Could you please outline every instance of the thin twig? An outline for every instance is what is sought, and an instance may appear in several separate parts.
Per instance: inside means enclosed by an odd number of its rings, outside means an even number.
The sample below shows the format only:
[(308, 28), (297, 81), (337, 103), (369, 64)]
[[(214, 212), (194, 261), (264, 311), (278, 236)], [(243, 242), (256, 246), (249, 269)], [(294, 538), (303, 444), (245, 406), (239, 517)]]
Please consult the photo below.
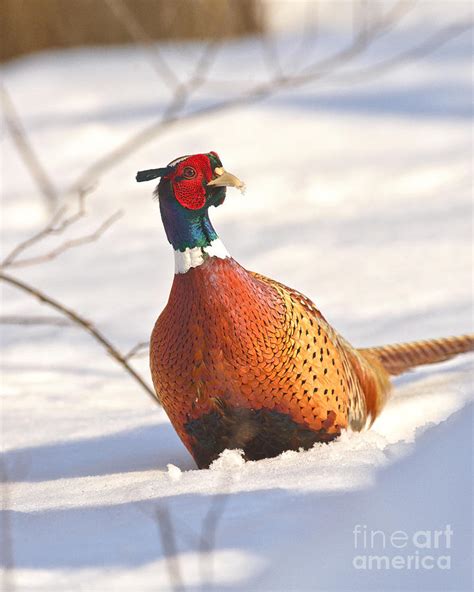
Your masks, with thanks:
[(199, 542), (200, 560), (200, 575), (203, 585), (210, 586), (214, 579), (214, 559), (213, 552), (216, 546), (216, 537), (218, 526), (222, 518), (227, 504), (230, 499), (232, 488), (234, 481), (233, 472), (223, 471), (221, 483), (216, 485), (216, 489), (220, 492), (212, 496), (209, 508), (202, 521), (201, 534)]
[[(274, 79), (269, 82), (258, 84), (246, 93), (222, 102), (204, 106), (193, 111), (183, 114), (177, 119), (176, 114), (189, 97), (184, 88), (180, 87), (174, 100), (162, 118), (131, 137), (94, 163), (83, 172), (70, 187), (70, 191), (74, 191), (86, 184), (96, 180), (102, 174), (115, 166), (136, 150), (156, 137), (159, 133), (167, 130), (177, 123), (193, 120), (212, 114), (253, 103), (265, 99), (280, 90), (302, 86), (316, 81), (333, 73), (334, 69), (346, 64), (363, 53), (373, 41), (391, 29), (414, 5), (413, 1), (402, 0), (394, 5), (390, 11), (381, 19), (373, 25), (369, 33), (360, 33), (349, 46), (324, 59), (307, 66), (299, 73), (291, 76), (281, 76)], [(458, 23), (440, 31), (436, 36), (443, 44), (465, 31), (464, 23)], [(416, 56), (416, 47), (413, 51)], [(442, 35), (445, 31), (446, 36)]]
[(349, 84), (365, 82), (381, 75), (385, 72), (411, 61), (420, 59), (432, 53), (456, 37), (470, 30), (474, 26), (472, 22), (466, 22), (462, 23), (457, 23), (438, 32), (416, 47), (400, 53), (388, 59), (362, 69), (349, 71), (340, 74), (334, 73), (329, 74), (328, 82), (334, 83)]
[(69, 320), (54, 316), (28, 316), (6, 315), (0, 315), (0, 324), (7, 325), (23, 325), (28, 326), (45, 325), (61, 327), (74, 326), (74, 324)]
[(212, 64), (215, 56), (222, 43), (218, 40), (210, 40), (205, 46), (201, 54), (194, 67), (193, 73), (191, 75), (190, 79), (186, 82), (186, 86), (190, 92), (196, 90), (196, 85), (199, 85), (205, 82), (204, 78)]
[(62, 315), (68, 318), (92, 336), (122, 368), (134, 378), (153, 400), (155, 404), (158, 398), (142, 377), (133, 369), (120, 351), (89, 321), (74, 311), (43, 292), (21, 280), (3, 272), (0, 272), (0, 279), (17, 288), (51, 307), (57, 311)]
[(370, 28), (368, 24), (369, 16), (369, 8), (367, 0), (362, 0), (360, 7), (362, 13), (362, 17), (359, 21), (359, 28), (355, 29), (354, 33), (356, 37), (361, 34), (367, 36), (374, 36), (375, 39), (392, 31), (396, 25), (415, 8), (419, 0), (400, 0), (392, 5), (385, 14), (379, 18), (373, 14), (373, 6), (370, 11), (373, 19)]
[(284, 63), (281, 69), (290, 68), (294, 69), (296, 64), (300, 63), (306, 56), (310, 55), (311, 50), (314, 53), (315, 48), (320, 39), (320, 7), (319, 0), (314, 0), (305, 4), (305, 13), (303, 30), (299, 36), (299, 45), (295, 51), (284, 57)]
[(25, 250), (49, 234), (56, 233), (55, 225), (61, 218), (66, 210), (66, 206), (59, 209), (45, 228), (17, 245), (3, 260), (0, 265), (0, 267), (7, 267)]
[(134, 357), (137, 357), (147, 352), (142, 350), (148, 350), (149, 346), (149, 341), (144, 341), (146, 342), (140, 342), (133, 347), (124, 355), (124, 359), (128, 360)]
[(202, 532), (200, 540), (200, 547), (201, 561), (200, 565), (201, 571), (201, 580), (203, 584), (210, 586), (214, 579), (214, 569), (213, 550), (215, 549), (217, 528), (220, 521), (224, 513), (226, 505), (229, 500), (229, 493), (215, 494), (212, 498), (210, 507), (203, 520), (202, 525)]
[(128, 7), (123, 0), (105, 0), (109, 8), (114, 15), (125, 27), (134, 41), (148, 51), (154, 68), (158, 75), (173, 91), (173, 98), (161, 117), (165, 120), (175, 119), (180, 110), (184, 107), (191, 95), (204, 81), (204, 74), (210, 66), (214, 55), (220, 42), (216, 40), (212, 40), (207, 44), (196, 65), (193, 72), (187, 81), (182, 83), (161, 55), (154, 41), (148, 34), (134, 14)]
[(11, 498), (11, 484), (8, 474), (6, 456), (2, 455), (0, 459), (1, 506), (0, 519), (0, 546), (2, 550), (3, 566), (2, 575), (1, 579), (2, 583), (1, 589), (5, 592), (13, 592), (15, 587), (14, 576), (14, 567), (13, 532)]
[(212, 63), (213, 58), (219, 46), (220, 42), (212, 40), (205, 47), (196, 63), (193, 71), (189, 79), (177, 86), (173, 99), (165, 110), (162, 116), (161, 122), (170, 122), (178, 119), (178, 114), (184, 107), (191, 97), (205, 81), (205, 75)]
[(27, 169), (42, 195), (46, 198), (49, 208), (52, 209), (58, 202), (58, 194), (54, 185), (42, 164), (28, 137), (25, 129), (22, 124), (13, 102), (5, 86), (1, 83), (0, 90), (2, 105), (5, 118), (6, 127)]
[(336, 68), (347, 61), (350, 61), (362, 54), (368, 47), (384, 34), (386, 35), (415, 5), (415, 0), (401, 0), (393, 5), (386, 15), (375, 23), (369, 28), (365, 26), (365, 19), (356, 31), (352, 42), (346, 47), (334, 54), (306, 66), (298, 73), (289, 78), (285, 81), (287, 86), (293, 85), (298, 86), (317, 80), (327, 75), (327, 69), (332, 68)]
[(114, 17), (121, 22), (126, 29), (133, 40), (147, 50), (150, 60), (155, 71), (162, 80), (175, 92), (180, 83), (180, 80), (161, 55), (154, 40), (150, 37), (137, 19), (134, 13), (126, 4), (123, 0), (104, 0)]
[(166, 563), (170, 582), (173, 592), (184, 592), (185, 589), (181, 572), (179, 558), (173, 525), (168, 509), (162, 504), (156, 508), (156, 521), (162, 545), (163, 553)]
[(262, 84), (257, 86), (247, 93), (226, 102), (208, 105), (191, 112), (186, 113), (177, 118), (176, 113), (184, 104), (185, 98), (180, 96), (176, 103), (169, 108), (164, 118), (152, 124), (136, 134), (88, 167), (70, 187), (69, 192), (75, 192), (92, 179), (97, 180), (101, 174), (117, 165), (139, 148), (154, 139), (159, 133), (163, 132), (177, 124), (187, 121), (199, 119), (211, 114), (214, 114), (261, 100), (276, 92), (277, 88), (289, 87), (288, 80), (281, 78), (278, 83)]
[(3, 260), (0, 264), (0, 268), (5, 268), (10, 266), (18, 257), (23, 252), (44, 238), (49, 235), (57, 235), (62, 233), (70, 226), (86, 215), (85, 204), (86, 196), (90, 193), (91, 189), (82, 189), (78, 191), (78, 204), (77, 211), (69, 216), (65, 217), (68, 207), (64, 206), (57, 211), (43, 229), (34, 235), (18, 244)]
[(369, 12), (367, 4), (367, 0), (353, 0), (352, 5), (352, 9), (353, 13), (352, 17), (353, 25), (353, 34), (354, 38), (360, 37), (367, 38), (369, 34)]
[(0, 269), (10, 268), (18, 268), (28, 266), (53, 260), (66, 251), (79, 246), (89, 243), (94, 242), (99, 239), (108, 228), (115, 222), (123, 216), (123, 212), (119, 210), (102, 223), (93, 233), (65, 241), (57, 247), (46, 253), (41, 255), (13, 261), (9, 263), (1, 265)]
[(263, 34), (261, 37), (261, 43), (262, 55), (263, 59), (266, 64), (270, 76), (274, 76), (279, 77), (283, 76), (283, 71), (280, 63), (280, 59), (275, 41), (271, 35), (272, 34)]

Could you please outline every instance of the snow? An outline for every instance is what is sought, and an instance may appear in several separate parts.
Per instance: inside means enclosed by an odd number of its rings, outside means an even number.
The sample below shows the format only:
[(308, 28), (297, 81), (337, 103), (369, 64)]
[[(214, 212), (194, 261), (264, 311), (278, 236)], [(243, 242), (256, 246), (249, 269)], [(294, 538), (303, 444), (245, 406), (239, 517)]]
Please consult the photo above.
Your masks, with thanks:
[[(179, 590), (182, 583), (186, 590), (470, 590), (472, 470), (472, 367), (469, 355), (397, 378), (393, 398), (371, 430), (362, 434), (344, 433), (338, 441), (303, 452), (288, 452), (276, 459), (245, 463), (238, 451), (226, 451), (208, 470), (198, 471), (160, 408), (87, 336), (75, 328), (3, 326), (2, 331), (2, 429), (5, 469), (10, 482), (4, 491), (2, 528), (11, 536), (10, 556), (4, 549), (4, 562), (13, 567), (4, 579), (18, 590)], [(311, 297), (333, 325), (353, 344), (361, 346), (463, 333), (471, 331), (472, 143), (470, 132), (470, 35), (463, 35), (422, 60), (355, 86), (328, 81), (277, 95), (263, 103), (209, 115), (171, 128), (104, 175), (90, 199), (90, 214), (67, 238), (87, 233), (118, 208), (126, 215), (96, 243), (71, 250), (52, 262), (14, 272), (87, 316), (124, 351), (146, 338), (167, 297), (173, 273), (173, 254), (161, 227), (157, 203), (151, 200), (151, 187), (135, 184), (135, 171), (163, 165), (181, 154), (217, 150), (226, 168), (247, 182), (247, 195), (229, 191), (225, 204), (211, 215), (229, 251), (243, 265), (289, 284)], [(109, 48), (53, 53), (23, 59), (4, 68), (3, 77), (44, 164), (59, 188), (64, 190), (90, 163), (151, 121), (169, 98), (138, 49)], [(43, 225), (48, 215), (5, 132), (2, 136), (2, 246), (4, 253)], [(355, 569), (353, 560), (361, 555), (413, 556), (450, 555), (450, 568)], [(212, 77), (246, 78), (249, 56), (259, 48), (257, 40), (229, 43)], [(3, 314), (51, 314), (48, 310), (12, 288), (3, 287)], [(378, 46), (378, 60), (427, 34), (416, 17), (412, 26)], [(415, 533), (443, 531), (449, 526), (453, 531), (451, 547), (442, 534), (440, 548), (418, 548), (414, 542)], [(196, 48), (167, 45), (164, 53), (175, 64), (186, 64)], [(356, 547), (354, 530), (383, 531), (373, 548)], [(409, 541), (402, 550), (387, 542), (394, 531), (405, 531)], [(213, 95), (205, 87), (188, 109)], [(133, 362), (148, 378), (146, 357)], [(222, 96), (238, 90), (234, 83), (221, 89)], [(222, 69), (232, 57), (232, 73)], [(335, 43), (330, 35), (322, 53)]]

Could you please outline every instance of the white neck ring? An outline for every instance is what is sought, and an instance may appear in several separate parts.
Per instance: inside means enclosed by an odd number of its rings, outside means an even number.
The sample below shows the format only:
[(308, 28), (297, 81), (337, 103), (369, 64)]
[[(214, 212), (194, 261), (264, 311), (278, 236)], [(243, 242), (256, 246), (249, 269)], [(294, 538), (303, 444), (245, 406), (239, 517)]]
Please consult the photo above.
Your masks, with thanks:
[(195, 268), (203, 264), (208, 258), (213, 257), (224, 259), (231, 256), (230, 255), (222, 242), (218, 237), (208, 245), (209, 246), (188, 248), (184, 251), (174, 250), (175, 264), (175, 274), (184, 274), (192, 268)]

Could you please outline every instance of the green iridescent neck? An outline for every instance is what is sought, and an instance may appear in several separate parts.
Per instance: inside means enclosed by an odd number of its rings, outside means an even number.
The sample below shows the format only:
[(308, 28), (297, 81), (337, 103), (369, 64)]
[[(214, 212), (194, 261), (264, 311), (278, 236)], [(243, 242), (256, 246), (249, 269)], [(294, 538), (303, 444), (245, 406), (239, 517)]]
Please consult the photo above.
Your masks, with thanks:
[(189, 248), (209, 246), (218, 236), (211, 223), (208, 213), (208, 207), (201, 208), (200, 210), (190, 210), (183, 207), (174, 200), (164, 200), (160, 199), (160, 208), (162, 220), (164, 225), (168, 240), (172, 245), (175, 250), (184, 251)]
[(218, 236), (211, 223), (208, 212), (210, 206), (220, 206), (225, 199), (226, 187), (216, 187), (207, 192), (205, 205), (201, 208), (195, 210), (185, 207), (175, 198), (171, 183), (166, 179), (162, 179), (155, 192), (159, 200), (161, 216), (168, 240), (175, 250), (183, 252), (187, 249), (208, 247)]

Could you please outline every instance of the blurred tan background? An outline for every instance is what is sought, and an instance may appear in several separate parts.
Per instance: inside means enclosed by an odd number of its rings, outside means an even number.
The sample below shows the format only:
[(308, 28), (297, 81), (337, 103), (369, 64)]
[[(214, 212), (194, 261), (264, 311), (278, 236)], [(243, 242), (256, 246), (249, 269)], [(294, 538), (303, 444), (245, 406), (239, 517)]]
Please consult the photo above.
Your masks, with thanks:
[(121, 44), (133, 41), (139, 31), (141, 36), (146, 35), (149, 40), (212, 38), (227, 38), (260, 32), (262, 28), (259, 5), (255, 0), (2, 0), (2, 23), (0, 55), (1, 62), (21, 55), (41, 50), (89, 45)]

